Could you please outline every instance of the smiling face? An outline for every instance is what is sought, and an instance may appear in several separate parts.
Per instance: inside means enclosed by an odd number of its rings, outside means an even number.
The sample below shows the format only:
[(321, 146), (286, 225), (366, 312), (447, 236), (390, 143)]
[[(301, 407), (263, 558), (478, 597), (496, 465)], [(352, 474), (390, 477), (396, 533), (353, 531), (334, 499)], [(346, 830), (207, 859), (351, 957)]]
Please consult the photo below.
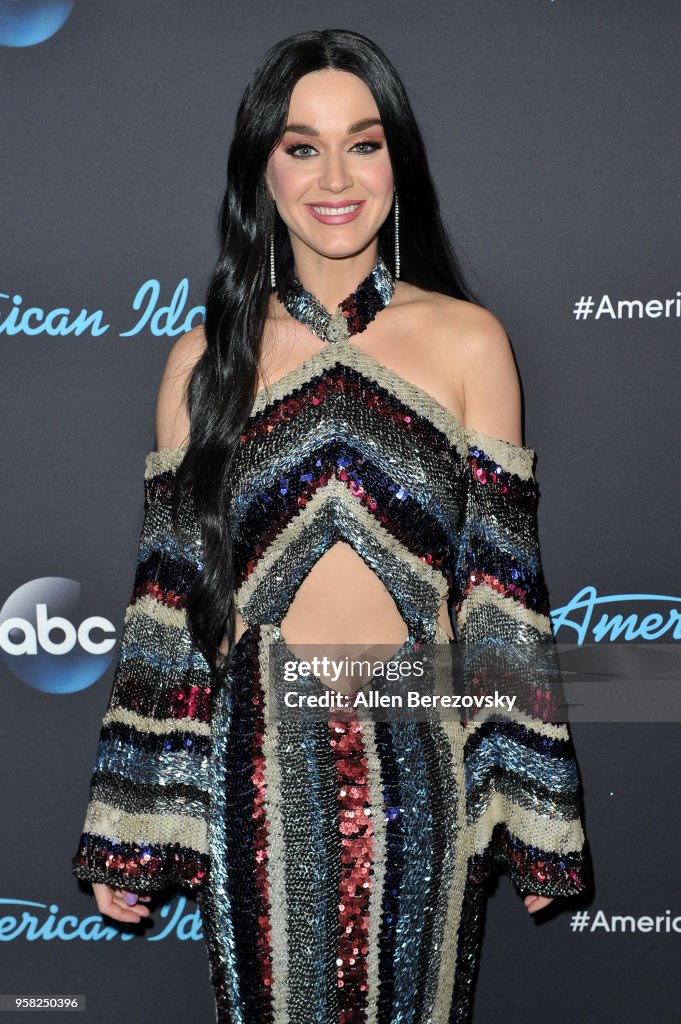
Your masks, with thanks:
[(301, 76), (292, 91), (284, 135), (268, 160), (266, 176), (268, 187), (275, 200), (279, 214), (289, 229), (294, 255), (301, 244), (324, 256), (335, 258), (347, 257), (362, 251), (376, 236), (391, 209), (393, 197), (393, 173), (378, 109), (369, 88), (353, 74), (334, 68)]

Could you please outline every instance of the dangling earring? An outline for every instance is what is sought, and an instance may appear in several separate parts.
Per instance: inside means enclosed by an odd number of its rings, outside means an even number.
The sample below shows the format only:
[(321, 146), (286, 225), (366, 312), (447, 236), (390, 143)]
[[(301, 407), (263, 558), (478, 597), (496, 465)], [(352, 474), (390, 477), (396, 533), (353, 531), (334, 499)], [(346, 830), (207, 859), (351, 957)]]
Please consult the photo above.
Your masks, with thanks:
[(270, 236), (270, 278), (272, 291), (276, 290), (275, 264), (274, 247), (274, 236), (273, 232)]
[(398, 280), (400, 276), (400, 262), (399, 239), (399, 205), (397, 192), (395, 190), (394, 197), (394, 248), (395, 276)]

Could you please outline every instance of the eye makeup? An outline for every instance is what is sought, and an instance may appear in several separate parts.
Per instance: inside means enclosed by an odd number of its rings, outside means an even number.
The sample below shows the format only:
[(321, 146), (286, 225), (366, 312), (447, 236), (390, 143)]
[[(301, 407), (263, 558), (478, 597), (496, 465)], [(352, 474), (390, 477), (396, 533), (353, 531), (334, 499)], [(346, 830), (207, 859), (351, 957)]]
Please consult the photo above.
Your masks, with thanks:
[[(288, 155), (295, 156), (300, 159), (307, 159), (307, 157), (300, 156), (295, 152), (300, 149), (316, 149), (309, 141), (292, 143), (286, 146), (284, 151)], [(383, 148), (384, 143), (373, 140), (360, 140), (352, 144), (351, 151), (357, 146), (365, 146), (372, 147), (367, 151), (362, 152), (358, 155), (368, 155)]]

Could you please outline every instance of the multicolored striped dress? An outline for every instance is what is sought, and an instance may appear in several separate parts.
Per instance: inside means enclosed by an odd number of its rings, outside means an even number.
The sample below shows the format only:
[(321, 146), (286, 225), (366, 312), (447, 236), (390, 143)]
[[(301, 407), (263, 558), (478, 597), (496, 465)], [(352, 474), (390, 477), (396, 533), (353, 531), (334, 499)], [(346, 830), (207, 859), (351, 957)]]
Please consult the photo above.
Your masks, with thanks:
[[(73, 865), (75, 876), (143, 893), (180, 886), (196, 895), (202, 919), (218, 1022), (225, 1024), (448, 1024), (469, 1021), (489, 878), (504, 870), (521, 894), (572, 895), (587, 887), (587, 861), (581, 817), (581, 789), (569, 725), (546, 714), (559, 670), (538, 544), (534, 450), (466, 429), (443, 405), (347, 340), (327, 346), (257, 396), (241, 440), (231, 503), (237, 579), (236, 605), (248, 627), (229, 652), (223, 682), (216, 686), (187, 629), (184, 603), (194, 578), (202, 569), (201, 538), (189, 508), (179, 538), (170, 524), (170, 498), (184, 448), (148, 454), (145, 475), (145, 512), (133, 592), (126, 613), (120, 651), (95, 761), (85, 824)], [(437, 714), (411, 720), (351, 707), (312, 717), (271, 714), (278, 651), (290, 656), (280, 626), (303, 580), (330, 546), (346, 541), (386, 586), (409, 631), (401, 654), (441, 644), (459, 652), (463, 690), (480, 693), (495, 679), (500, 646), (515, 652), (543, 650), (522, 662), (518, 704), (505, 715)], [(445, 633), (436, 616), (443, 599), (451, 603), (456, 639)], [(321, 693), (320, 678), (307, 676), (305, 686)]]

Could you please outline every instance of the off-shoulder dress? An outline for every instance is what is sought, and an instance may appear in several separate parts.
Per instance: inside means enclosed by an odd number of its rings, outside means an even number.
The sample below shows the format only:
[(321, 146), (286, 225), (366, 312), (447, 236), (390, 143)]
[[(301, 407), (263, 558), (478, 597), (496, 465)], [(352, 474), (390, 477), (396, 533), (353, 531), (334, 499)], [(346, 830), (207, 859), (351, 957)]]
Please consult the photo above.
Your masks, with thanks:
[[(230, 651), (222, 685), (215, 684), (187, 629), (185, 602), (194, 577), (203, 570), (200, 532), (188, 509), (179, 538), (172, 529), (169, 500), (184, 448), (148, 453), (145, 474), (145, 510), (134, 585), (126, 615), (111, 693), (101, 729), (83, 831), (72, 865), (76, 877), (151, 893), (178, 886), (195, 893), (201, 912), (218, 1023), (231, 1024), (452, 1024), (469, 1021), (490, 877), (505, 871), (521, 894), (572, 895), (588, 885), (580, 782), (569, 725), (548, 715), (559, 670), (538, 541), (534, 450), (467, 429), (442, 404), (347, 340), (326, 347), (257, 396), (241, 442), (231, 507), (237, 580), (235, 601), (247, 628)], [(442, 713), (411, 720), (358, 708), (313, 716), (270, 714), (277, 649), (289, 655), (280, 625), (307, 574), (333, 544), (347, 542), (385, 585), (409, 631), (401, 655), (434, 644), (457, 650), (462, 688), (471, 695), (497, 683), (499, 650), (528, 652), (515, 707), (503, 715)], [(445, 633), (437, 614), (443, 600), (451, 607), (456, 640)], [(310, 674), (302, 684), (321, 694), (325, 682)]]

